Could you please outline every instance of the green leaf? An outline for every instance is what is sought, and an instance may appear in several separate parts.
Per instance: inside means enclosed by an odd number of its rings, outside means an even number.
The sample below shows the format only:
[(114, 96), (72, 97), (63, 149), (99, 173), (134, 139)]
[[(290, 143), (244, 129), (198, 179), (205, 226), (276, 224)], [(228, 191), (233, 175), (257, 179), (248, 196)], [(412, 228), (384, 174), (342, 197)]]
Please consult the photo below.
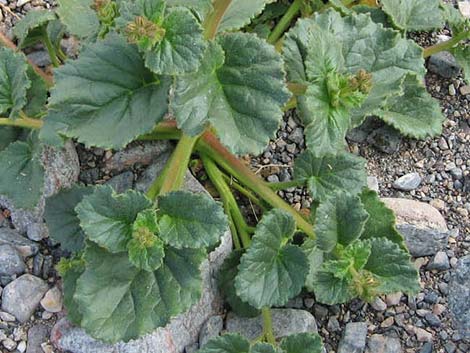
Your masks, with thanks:
[(282, 60), (273, 47), (253, 34), (233, 33), (219, 36), (216, 43), (212, 44), (207, 51), (201, 67), (195, 74), (177, 78), (176, 82), (172, 109), (179, 124), (186, 133), (194, 135), (202, 131), (207, 123), (211, 123), (223, 143), (233, 152), (241, 155), (248, 153), (260, 153), (275, 134), (282, 118), (282, 108), (290, 96), (285, 84)]
[(370, 271), (378, 283), (377, 291), (382, 294), (398, 292), (400, 291), (411, 294), (416, 293), (420, 290), (418, 273), (414, 265), (411, 263), (409, 254), (404, 250), (390, 240), (383, 238), (375, 238), (370, 240), (371, 248), (371, 254), (367, 263), (363, 269)]
[(341, 303), (345, 303), (353, 299), (355, 295), (351, 290), (349, 282), (346, 278), (341, 278), (335, 277), (333, 273), (320, 270), (314, 275), (313, 282), (313, 286), (316, 300), (321, 303), (329, 305), (333, 305)]
[(162, 196), (158, 198), (160, 237), (166, 243), (177, 248), (208, 248), (218, 243), (222, 235), (227, 229), (228, 223), (222, 207), (207, 195), (194, 193), (183, 191), (177, 191)]
[(66, 138), (63, 135), (68, 125), (66, 119), (64, 119), (63, 115), (50, 111), (49, 111), (47, 116), (43, 120), (43, 126), (39, 132), (39, 138), (42, 143), (59, 148), (64, 146), (64, 142)]
[(228, 6), (220, 21), (218, 28), (218, 32), (232, 31), (240, 29), (251, 22), (251, 18), (252, 19), (262, 13), (266, 5), (274, 2), (276, 0), (232, 0), (228, 2)]
[(302, 249), (304, 252), (306, 254), (309, 266), (309, 271), (305, 283), (305, 287), (310, 291), (314, 292), (314, 281), (316, 273), (320, 270), (322, 263), (323, 265), (324, 255), (323, 251), (318, 248), (315, 240), (308, 238), (302, 245)]
[(1, 126), (0, 129), (0, 152), (1, 152), (12, 143), (16, 141), (20, 135), (21, 131), (21, 129), (13, 127), (7, 126)]
[(93, 187), (87, 187), (75, 185), (68, 189), (63, 189), (57, 194), (46, 199), (45, 210), (44, 217), (49, 230), (49, 236), (55, 241), (60, 243), (62, 248), (71, 252), (77, 252), (82, 250), (84, 246), (84, 241), (85, 235), (80, 227), (80, 221), (75, 211), (75, 207), (82, 201), (84, 196), (90, 195), (93, 191)]
[(248, 341), (243, 337), (237, 334), (225, 334), (225, 335), (213, 338), (203, 347), (197, 353), (250, 353), (250, 345)]
[(53, 11), (47, 10), (39, 10), (35, 11), (29, 11), (21, 20), (17, 22), (13, 30), (13, 34), (18, 40), (18, 47), (23, 48), (26, 41), (29, 35), (38, 36), (36, 35), (43, 36), (46, 32), (46, 27), (49, 22), (56, 20), (56, 15)]
[(395, 216), (392, 210), (388, 209), (378, 196), (376, 192), (365, 189), (360, 196), (362, 204), (369, 215), (369, 217), (364, 227), (364, 231), (361, 235), (361, 239), (385, 238), (397, 244), (404, 249), (406, 249), (403, 236), (398, 232), (395, 226)]
[(270, 344), (266, 343), (258, 342), (253, 345), (250, 350), (250, 353), (285, 353), (279, 348), (275, 347)]
[(315, 225), (314, 226), (317, 237), (317, 244), (320, 249), (326, 252), (330, 252), (339, 244), (345, 247), (355, 240), (359, 238), (364, 228), (368, 215), (363, 206), (359, 197), (341, 191), (321, 203), (316, 213)]
[(41, 197), (44, 185), (44, 169), (40, 160), (42, 148), (32, 138), (25, 142), (18, 141), (11, 144), (5, 149), (0, 152), (0, 164), (2, 168), (0, 175), (0, 195), (3, 195), (10, 199), (16, 207), (24, 209), (32, 209), (36, 207)]
[(151, 207), (153, 203), (142, 194), (131, 190), (123, 194), (116, 194), (112, 188), (108, 186), (97, 187), (93, 194), (84, 197), (82, 201), (75, 208), (80, 221), (80, 225), (90, 240), (113, 253), (125, 251), (128, 242), (132, 237), (133, 224), (140, 212)]
[(388, 17), (386, 13), (384, 13), (382, 9), (377, 7), (373, 7), (365, 5), (357, 5), (352, 7), (352, 8), (356, 13), (369, 14), (374, 22), (380, 24), (381, 24), (385, 27), (391, 27), (391, 25)]
[(77, 304), (73, 297), (76, 290), (77, 281), (85, 270), (85, 263), (80, 255), (73, 258), (62, 258), (57, 265), (56, 268), (62, 278), (63, 296), (64, 305), (67, 309), (67, 317), (74, 325), (79, 325), (82, 317)]
[(243, 250), (233, 250), (225, 260), (217, 274), (217, 280), (219, 289), (226, 302), (230, 305), (231, 310), (239, 316), (246, 317), (255, 317), (260, 316), (261, 312), (242, 300), (240, 298), (236, 293), (235, 284), (234, 286), (235, 278), (238, 273), (238, 267), (240, 263), (240, 259), (243, 254)]
[(454, 47), (451, 51), (459, 65), (462, 67), (464, 76), (467, 83), (470, 83), (470, 45), (459, 44), (458, 46)]
[(57, 9), (57, 13), (60, 19), (65, 25), (70, 33), (80, 38), (88, 38), (96, 36), (98, 34), (100, 25), (96, 12), (92, 8), (93, 0), (56, 0), (59, 6)]
[(196, 15), (201, 23), (202, 23), (208, 14), (213, 10), (212, 1), (210, 0), (166, 0), (167, 5), (171, 7), (172, 6), (184, 6), (192, 10)]
[[(156, 78), (145, 66), (135, 46), (126, 43), (124, 39), (110, 33), (105, 39), (92, 44), (85, 49), (77, 60), (68, 62), (63, 66), (55, 71), (56, 85), (52, 92), (50, 103), (51, 115), (62, 116), (63, 124), (67, 126), (62, 133), (69, 137), (73, 137), (86, 144), (106, 148), (122, 148), (138, 136), (151, 130), (158, 122), (162, 120), (167, 111), (167, 98), (171, 79), (164, 77)], [(152, 106), (151, 112), (147, 109)]]
[(86, 270), (78, 280), (74, 299), (78, 304), (83, 317), (81, 323), (82, 327), (95, 338), (109, 342), (126, 341), (136, 338), (168, 323), (171, 318), (184, 311), (197, 302), (201, 293), (201, 282), (199, 267), (206, 256), (205, 252), (187, 249), (183, 250), (166, 249), (166, 254), (163, 266), (154, 272), (140, 270), (131, 264), (126, 253), (113, 254), (91, 243), (85, 250)]
[(443, 28), (444, 24), (444, 20), (440, 8), (440, 0), (381, 0), (382, 10), (387, 13), (396, 27), (408, 31), (426, 31)]
[(34, 70), (31, 66), (28, 66), (27, 73), (28, 77), (31, 82), (31, 86), (27, 92), (27, 103), (25, 107), (24, 106), (24, 111), (27, 116), (33, 117), (37, 115), (46, 110), (45, 106), (47, 101), (48, 91), (47, 86), (45, 82)]
[(251, 245), (241, 259), (238, 274), (235, 279), (235, 286), (237, 293), (241, 299), (258, 309), (265, 307), (285, 305), (289, 299), (300, 293), (305, 281), (308, 270), (307, 258), (302, 250), (298, 247), (287, 243), (292, 239), (295, 229), (295, 223), (293, 217), (284, 211), (275, 209), (263, 216), (253, 236)]
[(367, 183), (367, 175), (365, 169), (366, 162), (363, 158), (344, 152), (334, 156), (317, 157), (311, 152), (307, 150), (300, 155), (295, 161), (294, 168), (294, 176), (296, 180), (307, 182), (308, 189), (311, 195), (316, 201), (321, 202), (338, 191), (343, 190), (353, 194), (358, 194)]
[(321, 338), (318, 334), (314, 333), (301, 333), (285, 337), (281, 342), (280, 347), (287, 353), (323, 353), (323, 346)]
[(375, 114), (387, 123), (391, 125), (398, 130), (404, 135), (412, 138), (423, 139), (429, 136), (436, 136), (442, 133), (442, 124), (445, 119), (438, 102), (427, 91), (425, 86), (417, 76), (409, 74), (405, 78), (403, 82), (403, 95), (390, 97), (382, 108), (375, 111)]
[(23, 54), (14, 52), (10, 49), (3, 46), (0, 50), (0, 114), (5, 114), (9, 112), (9, 118), (17, 118), (20, 112), (25, 106), (27, 103), (26, 97), (28, 89), (32, 86), (27, 74), (28, 65)]
[(164, 250), (164, 244), (160, 238), (155, 235), (159, 230), (156, 213), (154, 209), (148, 209), (139, 213), (133, 225), (132, 234), (132, 239), (127, 243), (127, 247), (129, 254), (129, 261), (135, 266), (140, 269), (151, 272), (161, 267), (165, 255)]

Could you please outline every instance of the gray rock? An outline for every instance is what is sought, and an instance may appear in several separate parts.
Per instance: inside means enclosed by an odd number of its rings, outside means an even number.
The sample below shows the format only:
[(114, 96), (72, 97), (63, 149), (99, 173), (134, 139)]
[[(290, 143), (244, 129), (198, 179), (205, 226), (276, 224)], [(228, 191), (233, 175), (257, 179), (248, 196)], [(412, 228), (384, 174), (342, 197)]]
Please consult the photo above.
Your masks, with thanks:
[(390, 154), (396, 153), (399, 149), (402, 137), (399, 132), (391, 127), (387, 125), (373, 131), (367, 138), (367, 142), (371, 144), (380, 151), (385, 153)]
[(184, 353), (196, 353), (199, 349), (199, 345), (197, 344), (193, 344), (188, 346), (184, 349)]
[(52, 64), (51, 63), (50, 57), (47, 51), (45, 50), (39, 50), (31, 53), (27, 55), (27, 58), (33, 62), (35, 64), (40, 67), (46, 67)]
[(400, 233), (404, 236), (406, 243), (411, 255), (415, 257), (420, 257), (434, 255), (440, 250), (444, 249), (448, 243), (449, 235), (448, 231), (443, 232), (432, 228), (420, 228), (413, 225), (398, 225), (397, 228)]
[[(273, 331), (276, 338), (280, 338), (298, 333), (309, 332), (317, 332), (317, 327), (315, 319), (308, 311), (292, 309), (272, 309)], [(258, 337), (262, 334), (263, 321), (261, 316), (254, 318), (245, 318), (237, 316), (232, 312), (228, 314), (226, 321), (226, 329), (228, 332), (240, 334), (250, 340), (252, 340)]]
[(433, 346), (431, 342), (428, 342), (424, 344), (419, 352), (420, 353), (432, 353), (433, 351)]
[(457, 268), (455, 268), (452, 272), (449, 284), (449, 293), (448, 298), (450, 311), (456, 326), (461, 336), (466, 339), (470, 339), (470, 259), (470, 254), (458, 260)]
[(132, 189), (134, 180), (134, 175), (131, 171), (127, 171), (127, 172), (122, 173), (115, 176), (109, 180), (106, 184), (111, 186), (117, 193), (123, 193), (131, 189)]
[(367, 184), (368, 188), (374, 191), (379, 192), (379, 182), (377, 178), (378, 177), (372, 176), (368, 176), (367, 179)]
[(346, 136), (348, 140), (354, 142), (358, 143), (362, 143), (366, 141), (368, 136), (375, 130), (379, 128), (384, 126), (384, 123), (380, 120), (376, 118), (372, 117), (368, 117), (360, 126), (353, 129), (349, 130)]
[(2, 292), (2, 310), (7, 312), (15, 316), (17, 320), (23, 323), (29, 320), (39, 304), (40, 301), (48, 289), (47, 284), (40, 278), (27, 274), (25, 274), (7, 285)]
[(368, 339), (367, 344), (366, 353), (399, 353), (403, 352), (400, 342), (399, 338), (384, 336), (385, 335), (374, 334)]
[(51, 147), (44, 148), (41, 158), (45, 169), (45, 181), (43, 194), (36, 208), (32, 210), (25, 210), (16, 208), (7, 198), (0, 196), (0, 206), (8, 209), (11, 213), (11, 219), (14, 226), (21, 234), (26, 234), (29, 238), (34, 239), (47, 237), (47, 229), (44, 225), (43, 217), (45, 201), (46, 198), (53, 195), (63, 188), (69, 187), (77, 181), (80, 169), (78, 157), (73, 143), (70, 141), (65, 144), (64, 148), (59, 150)]
[(304, 140), (303, 129), (299, 127), (296, 127), (288, 137), (289, 140), (297, 144), (298, 145), (302, 144), (302, 143)]
[(377, 311), (384, 311), (387, 309), (387, 305), (381, 298), (377, 297), (371, 304), (372, 308)]
[(24, 257), (35, 255), (39, 251), (39, 247), (37, 244), (22, 236), (16, 231), (8, 228), (0, 228), (0, 245), (8, 244), (12, 246)]
[(438, 251), (430, 262), (427, 267), (428, 270), (436, 270), (441, 271), (450, 269), (450, 265), (448, 257), (445, 251)]
[(429, 71), (437, 74), (445, 78), (449, 78), (456, 77), (460, 71), (460, 67), (452, 54), (446, 51), (432, 55), (429, 59), (428, 66)]
[(13, 246), (6, 244), (0, 246), (0, 275), (9, 276), (23, 274), (26, 268), (24, 261), (18, 252)]
[(41, 344), (47, 341), (49, 335), (50, 329), (48, 326), (41, 324), (36, 324), (28, 330), (28, 336), (26, 353), (43, 353), (41, 346)]
[(348, 323), (345, 328), (343, 335), (339, 343), (338, 353), (363, 353), (366, 346), (367, 324), (363, 322), (357, 322), (353, 323)]
[(393, 187), (396, 189), (404, 191), (409, 191), (414, 190), (420, 186), (422, 179), (420, 175), (418, 173), (414, 172), (405, 175), (399, 178), (393, 183)]
[(209, 341), (213, 338), (219, 335), (223, 328), (224, 322), (223, 317), (219, 315), (215, 316), (211, 316), (204, 324), (201, 329), (199, 336), (199, 346), (202, 347)]

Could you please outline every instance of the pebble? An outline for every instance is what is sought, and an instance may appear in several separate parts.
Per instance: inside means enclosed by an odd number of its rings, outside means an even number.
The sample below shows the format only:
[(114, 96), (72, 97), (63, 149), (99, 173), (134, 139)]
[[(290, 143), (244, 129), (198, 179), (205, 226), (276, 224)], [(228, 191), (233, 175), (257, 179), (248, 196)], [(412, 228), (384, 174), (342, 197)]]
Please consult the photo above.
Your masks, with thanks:
[(432, 334), (424, 329), (417, 327), (415, 327), (414, 330), (416, 337), (419, 342), (428, 342), (432, 341)]
[(25, 272), (26, 267), (24, 262), (22, 258), (16, 249), (12, 246), (8, 244), (3, 244), (5, 245), (0, 245), (0, 276), (8, 276), (19, 275)]
[(27, 337), (28, 341), (26, 353), (43, 353), (41, 346), (42, 343), (46, 341), (50, 331), (49, 327), (43, 324), (36, 324), (31, 327), (28, 331)]
[(427, 267), (428, 270), (436, 270), (441, 271), (448, 270), (450, 267), (449, 259), (445, 251), (438, 251), (435, 255), (434, 257), (429, 263)]
[(386, 303), (388, 306), (392, 306), (399, 305), (403, 294), (400, 292), (396, 292), (398, 293), (393, 293), (386, 296)]
[(367, 179), (367, 185), (369, 189), (377, 192), (378, 194), (379, 190), (379, 182), (377, 178), (378, 177), (372, 176), (368, 176)]
[(14, 316), (6, 312), (0, 312), (0, 318), (2, 321), (9, 322), (13, 322), (17, 319)]
[(422, 181), (421, 177), (418, 173), (414, 172), (405, 175), (399, 178), (393, 183), (393, 187), (396, 189), (404, 191), (409, 191), (414, 190), (418, 188)]
[(338, 320), (335, 316), (332, 316), (328, 319), (327, 326), (328, 331), (332, 332), (336, 332), (341, 330), (340, 324)]
[(43, 298), (40, 302), (41, 306), (47, 311), (51, 313), (56, 313), (61, 311), (63, 306), (62, 299), (62, 294), (60, 290), (57, 286), (55, 286), (47, 291)]
[(367, 343), (367, 347), (365, 353), (401, 353), (402, 349), (399, 338), (384, 336), (385, 335), (374, 334), (368, 339)]
[(28, 239), (20, 235), (17, 231), (7, 228), (0, 228), (0, 245), (8, 244), (16, 248), (16, 249), (22, 257), (26, 257), (31, 256), (35, 254), (39, 251), (39, 246), (35, 243)]
[(460, 93), (463, 95), (470, 95), (470, 85), (465, 85), (460, 87)]
[(394, 323), (394, 317), (392, 316), (387, 318), (380, 324), (380, 327), (385, 328), (391, 327)]
[(7, 312), (15, 316), (17, 320), (23, 323), (29, 320), (29, 319), (39, 304), (41, 299), (48, 289), (47, 284), (40, 278), (27, 274), (25, 274), (7, 285), (2, 292), (2, 310)]
[(17, 347), (17, 345), (15, 341), (9, 338), (7, 338), (2, 341), (2, 345), (9, 351), (11, 352), (12, 351)]
[(452, 84), (450, 84), (448, 90), (449, 90), (449, 94), (450, 96), (454, 96), (456, 95), (456, 91), (454, 85)]
[(377, 297), (371, 304), (372, 308), (377, 311), (384, 311), (387, 309), (387, 305), (381, 298)]
[(356, 322), (352, 323), (348, 323), (345, 328), (343, 335), (339, 343), (338, 353), (363, 353), (366, 346), (367, 326), (366, 322)]
[(424, 344), (419, 352), (420, 353), (433, 353), (433, 347), (431, 342), (428, 342)]
[(372, 145), (380, 151), (388, 154), (392, 154), (396, 153), (399, 149), (402, 138), (399, 132), (391, 127), (387, 125), (373, 131), (367, 138), (367, 142)]
[(470, 255), (467, 256), (460, 259), (455, 269), (453, 269), (449, 283), (449, 292), (448, 299), (450, 311), (459, 332), (465, 339), (470, 339), (470, 259)]
[(429, 59), (428, 66), (429, 71), (437, 74), (445, 78), (450, 78), (454, 77), (458, 75), (460, 71), (460, 67), (452, 54), (446, 51), (432, 55)]
[(106, 184), (111, 186), (117, 193), (123, 193), (133, 188), (134, 178), (134, 173), (130, 171), (129, 171), (122, 173), (115, 176), (106, 182)]
[(26, 350), (27, 346), (25, 341), (20, 341), (16, 349), (21, 353), (24, 353)]
[(432, 327), (439, 327), (441, 326), (441, 322), (440, 320), (435, 314), (431, 313), (426, 313), (424, 317), (427, 323)]

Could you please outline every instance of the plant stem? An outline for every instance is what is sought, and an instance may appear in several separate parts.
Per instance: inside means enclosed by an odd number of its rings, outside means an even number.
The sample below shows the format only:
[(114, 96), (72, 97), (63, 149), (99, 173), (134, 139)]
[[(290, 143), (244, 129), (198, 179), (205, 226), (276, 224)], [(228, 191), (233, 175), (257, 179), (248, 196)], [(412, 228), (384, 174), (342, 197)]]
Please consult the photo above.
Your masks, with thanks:
[(183, 134), (182, 135), (175, 149), (161, 174), (153, 183), (147, 193), (148, 197), (153, 200), (160, 194), (163, 194), (180, 189), (184, 182), (184, 178), (190, 159), (193, 150), (199, 136), (193, 137)]
[(304, 182), (296, 180), (291, 180), (293, 181), (279, 182), (273, 183), (269, 183), (268, 186), (273, 190), (277, 191), (286, 189), (294, 187), (300, 187), (304, 186)]
[(213, 3), (213, 10), (208, 16), (205, 21), (203, 26), (205, 29), (205, 37), (210, 40), (215, 38), (221, 21), (224, 15), (231, 3), (231, 0), (214, 0)]
[(466, 39), (470, 37), (470, 31), (465, 31), (461, 33), (460, 33), (447, 41), (442, 42), (429, 47), (425, 48), (423, 53), (423, 57), (426, 58), (437, 53), (450, 49), (456, 45), (461, 41)]
[(263, 324), (263, 334), (269, 344), (275, 345), (276, 341), (273, 333), (273, 329), (271, 312), (269, 308), (263, 308), (262, 310)]
[(143, 141), (166, 140), (179, 140), (182, 134), (181, 131), (176, 128), (176, 123), (173, 121), (165, 121), (158, 124), (151, 133), (144, 135), (140, 136), (137, 140)]
[(288, 10), (277, 24), (269, 36), (267, 42), (274, 45), (283, 34), (290, 25), (295, 16), (300, 12), (302, 6), (303, 0), (295, 0), (290, 6)]
[(226, 183), (231, 187), (232, 187), (246, 197), (252, 201), (257, 205), (263, 209), (265, 209), (265, 205), (263, 205), (262, 201), (257, 197), (249, 190), (248, 190), (242, 186), (237, 182), (231, 178), (224, 174), (223, 175)]
[(14, 120), (13, 119), (5, 118), (0, 118), (0, 126), (9, 126), (25, 128), (34, 129), (39, 129), (43, 126), (43, 122), (42, 120), (34, 119), (27, 117), (22, 117), (22, 118)]
[(58, 67), (60, 66), (60, 62), (57, 56), (56, 50), (49, 37), (46, 31), (45, 30), (42, 36), (42, 40), (47, 50), (53, 66), (57, 68)]
[(206, 171), (211, 181), (219, 192), (226, 210), (230, 215), (236, 228), (241, 241), (241, 245), (245, 248), (249, 247), (251, 240), (246, 230), (248, 227), (240, 210), (234, 196), (224, 179), (223, 174), (214, 162), (208, 156), (202, 155), (201, 157)]

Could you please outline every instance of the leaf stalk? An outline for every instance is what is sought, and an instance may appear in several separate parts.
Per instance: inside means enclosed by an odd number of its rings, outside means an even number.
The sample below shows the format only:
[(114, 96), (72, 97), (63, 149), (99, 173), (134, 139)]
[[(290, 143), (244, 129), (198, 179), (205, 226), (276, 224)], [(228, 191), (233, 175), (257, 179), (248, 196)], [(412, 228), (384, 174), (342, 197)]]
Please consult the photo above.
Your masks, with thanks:
[(274, 336), (273, 329), (272, 317), (270, 309), (266, 307), (262, 309), (263, 327), (263, 334), (267, 342), (273, 345), (277, 344), (276, 343), (276, 340)]
[(9, 126), (25, 128), (34, 129), (40, 129), (43, 125), (43, 120), (33, 119), (25, 116), (19, 119), (15, 119), (15, 120), (7, 118), (0, 118), (0, 126)]
[(297, 15), (300, 11), (304, 0), (295, 0), (290, 6), (289, 8), (270, 34), (267, 40), (270, 44), (274, 45), (289, 27), (292, 21)]
[(451, 49), (461, 41), (469, 38), (470, 36), (470, 31), (465, 31), (463, 32), (458, 34), (454, 37), (448, 40), (434, 45), (429, 47), (425, 48), (423, 52), (423, 57), (426, 58), (437, 53)]

